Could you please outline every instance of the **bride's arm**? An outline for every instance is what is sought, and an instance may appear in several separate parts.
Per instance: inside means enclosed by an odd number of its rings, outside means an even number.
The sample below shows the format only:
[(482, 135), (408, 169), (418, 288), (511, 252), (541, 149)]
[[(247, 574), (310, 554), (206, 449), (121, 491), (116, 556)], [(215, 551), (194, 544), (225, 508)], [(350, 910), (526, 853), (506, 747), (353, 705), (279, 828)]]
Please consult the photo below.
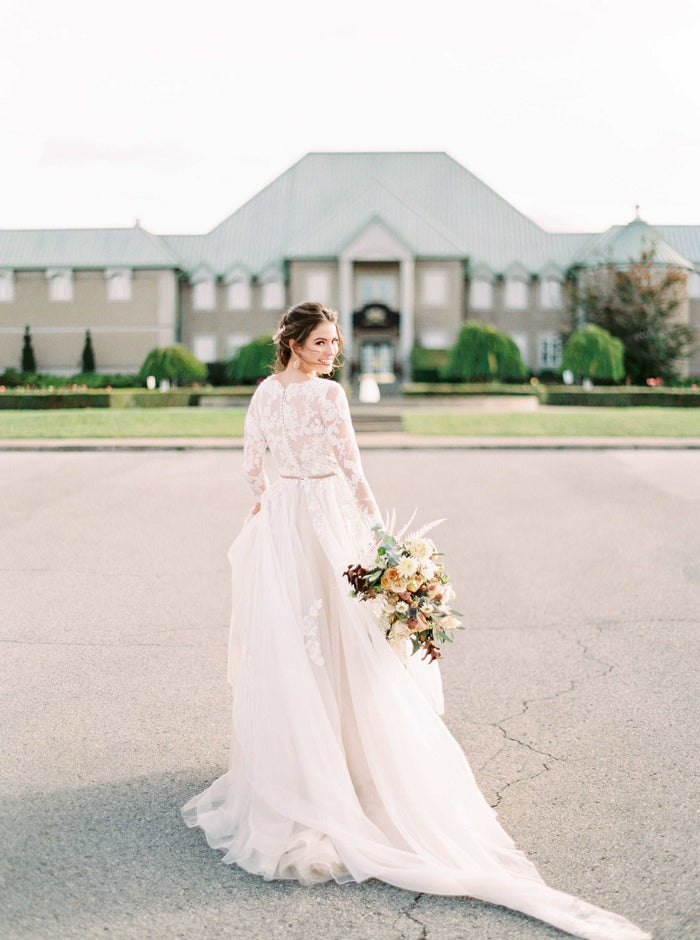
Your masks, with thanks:
[(373, 494), (365, 476), (351, 418), (349, 406), (345, 390), (338, 382), (328, 380), (328, 390), (323, 405), (323, 418), (327, 434), (336, 459), (351, 488), (363, 517), (370, 527), (383, 521)]
[[(264, 459), (267, 443), (257, 415), (256, 402), (252, 399), (244, 422), (244, 474), (246, 481), (255, 495), (260, 496), (267, 488), (269, 483), (267, 475), (264, 469)], [(254, 515), (258, 511), (260, 506), (259, 501), (252, 511)]]

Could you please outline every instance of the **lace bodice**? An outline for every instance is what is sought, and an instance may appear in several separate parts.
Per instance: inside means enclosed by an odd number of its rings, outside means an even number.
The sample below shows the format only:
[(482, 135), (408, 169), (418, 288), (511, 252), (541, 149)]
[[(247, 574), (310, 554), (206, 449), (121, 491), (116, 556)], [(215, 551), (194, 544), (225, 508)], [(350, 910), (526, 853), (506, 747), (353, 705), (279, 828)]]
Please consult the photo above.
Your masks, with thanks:
[(265, 451), (269, 448), (281, 475), (313, 478), (341, 471), (348, 483), (362, 515), (370, 525), (381, 523), (381, 515), (364, 473), (351, 419), (346, 393), (339, 383), (318, 377), (285, 385), (278, 379), (269, 375), (258, 387), (252, 397), (245, 420), (244, 439), (244, 472), (246, 480), (255, 495), (259, 496), (269, 485), (263, 462)]

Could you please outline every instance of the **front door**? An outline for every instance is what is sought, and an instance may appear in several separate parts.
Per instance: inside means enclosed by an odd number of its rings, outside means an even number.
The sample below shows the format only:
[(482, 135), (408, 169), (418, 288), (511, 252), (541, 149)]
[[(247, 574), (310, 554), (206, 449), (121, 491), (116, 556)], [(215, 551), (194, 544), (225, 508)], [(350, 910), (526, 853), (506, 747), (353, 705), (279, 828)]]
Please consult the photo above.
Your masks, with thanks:
[(363, 342), (360, 349), (360, 371), (362, 374), (383, 375), (393, 374), (394, 360), (394, 353), (393, 344), (387, 340), (382, 342)]

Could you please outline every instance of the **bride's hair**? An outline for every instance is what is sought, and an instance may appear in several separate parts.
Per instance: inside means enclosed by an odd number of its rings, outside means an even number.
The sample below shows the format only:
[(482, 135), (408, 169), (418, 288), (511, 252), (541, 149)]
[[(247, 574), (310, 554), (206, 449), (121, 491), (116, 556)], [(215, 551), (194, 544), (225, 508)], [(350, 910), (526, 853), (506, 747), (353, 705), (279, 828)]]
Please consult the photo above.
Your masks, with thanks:
[(278, 373), (285, 369), (292, 355), (290, 340), (299, 345), (303, 345), (306, 339), (313, 330), (320, 325), (327, 322), (335, 325), (338, 331), (338, 350), (333, 365), (334, 371), (338, 365), (338, 359), (343, 347), (343, 341), (338, 324), (338, 315), (336, 311), (318, 302), (303, 302), (287, 310), (282, 316), (277, 330), (273, 336), (273, 340), (277, 345), (277, 356), (274, 365), (274, 372)]

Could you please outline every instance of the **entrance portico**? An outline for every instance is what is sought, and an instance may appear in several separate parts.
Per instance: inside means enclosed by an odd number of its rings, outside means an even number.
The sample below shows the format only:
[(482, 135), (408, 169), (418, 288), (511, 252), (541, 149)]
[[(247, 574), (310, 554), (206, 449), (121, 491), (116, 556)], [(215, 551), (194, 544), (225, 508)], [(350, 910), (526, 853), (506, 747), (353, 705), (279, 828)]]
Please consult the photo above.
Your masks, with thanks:
[[(410, 358), (415, 336), (415, 262), (412, 250), (378, 217), (374, 217), (345, 247), (339, 254), (339, 317), (344, 340), (344, 352), (346, 360), (359, 370), (375, 361), (380, 362), (371, 371), (383, 371), (390, 358), (399, 362), (404, 377), (410, 377)], [(373, 263), (381, 273), (373, 287), (371, 274)], [(379, 347), (371, 352), (359, 348), (363, 337), (367, 344)], [(363, 290), (359, 291), (357, 265), (363, 276)], [(380, 311), (386, 312), (383, 321), (379, 322)], [(373, 306), (376, 310), (373, 323)], [(390, 343), (394, 352), (387, 349)], [(392, 281), (396, 289), (392, 291)]]

